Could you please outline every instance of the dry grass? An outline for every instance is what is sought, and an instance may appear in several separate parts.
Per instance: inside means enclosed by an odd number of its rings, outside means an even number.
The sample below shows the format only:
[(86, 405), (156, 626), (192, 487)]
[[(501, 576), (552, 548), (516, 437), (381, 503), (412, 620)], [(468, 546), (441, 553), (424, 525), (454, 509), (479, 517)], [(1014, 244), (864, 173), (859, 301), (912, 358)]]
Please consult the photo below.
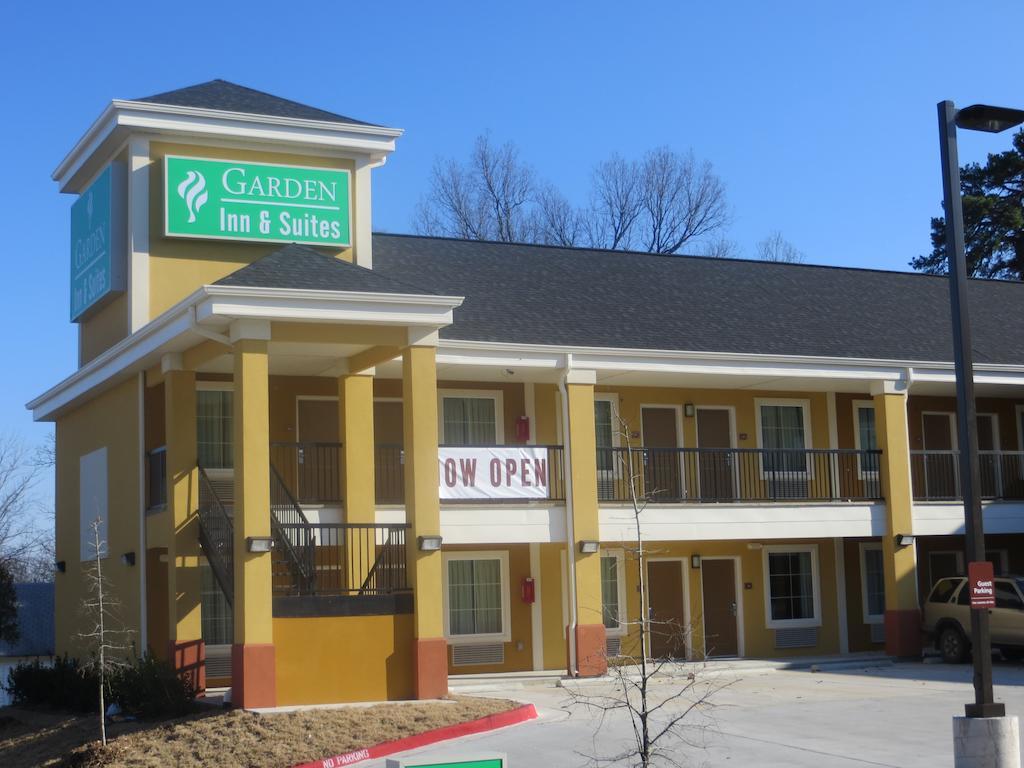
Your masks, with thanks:
[(0, 709), (0, 766), (50, 766), (64, 768), (135, 768), (220, 765), (250, 768), (282, 768), (457, 723), (468, 721), (514, 708), (513, 701), (455, 696), (451, 701), (408, 704), (384, 704), (367, 707), (308, 711), (285, 714), (261, 715), (237, 711), (210, 711), (163, 723), (117, 723), (108, 730), (114, 737), (105, 750), (98, 745), (96, 719), (12, 708)]

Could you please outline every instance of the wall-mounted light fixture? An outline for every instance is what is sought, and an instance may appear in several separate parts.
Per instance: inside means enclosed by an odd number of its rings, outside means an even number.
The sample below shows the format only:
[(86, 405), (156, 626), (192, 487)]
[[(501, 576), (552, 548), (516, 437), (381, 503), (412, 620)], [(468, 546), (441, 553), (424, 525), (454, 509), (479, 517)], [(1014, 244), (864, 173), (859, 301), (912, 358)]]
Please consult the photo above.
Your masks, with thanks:
[(64, 573), (66, 570), (66, 561), (60, 560), (62, 561), (56, 561), (55, 566), (55, 570), (60, 573)]
[(895, 542), (897, 546), (902, 547), (912, 546), (915, 542), (915, 536), (907, 534), (897, 534), (895, 538)]
[(419, 552), (420, 551), (427, 552), (439, 551), (442, 546), (442, 537), (439, 535), (424, 535), (417, 538)]
[(251, 536), (246, 538), (246, 545), (248, 553), (270, 553), (274, 547), (273, 537)]
[(687, 417), (693, 417), (695, 414), (695, 407), (693, 403), (685, 403), (684, 406), (684, 415)]
[(691, 568), (696, 569), (700, 569), (701, 565), (701, 557), (699, 554), (691, 555), (690, 561), (691, 563)]
[(120, 559), (122, 564), (126, 566), (134, 566), (136, 562), (136, 555), (134, 551), (130, 551), (122, 554)]
[(581, 554), (593, 554), (599, 552), (599, 542), (594, 540), (581, 540), (579, 543), (579, 550)]

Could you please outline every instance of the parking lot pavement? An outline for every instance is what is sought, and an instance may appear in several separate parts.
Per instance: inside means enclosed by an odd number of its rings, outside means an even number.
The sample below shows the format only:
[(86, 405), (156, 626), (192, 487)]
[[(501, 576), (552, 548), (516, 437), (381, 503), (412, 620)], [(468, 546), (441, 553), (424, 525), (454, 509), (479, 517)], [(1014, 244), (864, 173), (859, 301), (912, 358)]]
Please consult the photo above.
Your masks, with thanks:
[[(712, 706), (686, 720), (686, 740), (695, 745), (674, 742), (672, 746), (674, 760), (683, 765), (705, 766), (814, 767), (890, 766), (897, 768), (953, 766), (951, 717), (963, 714), (963, 704), (973, 699), (971, 666), (903, 663), (884, 667), (823, 672), (781, 670), (743, 676), (706, 678), (717, 689), (710, 699)], [(540, 720), (408, 754), (468, 755), (477, 752), (505, 752), (511, 768), (583, 766), (593, 763), (589, 758), (618, 755), (629, 745), (630, 726), (623, 712), (601, 716), (569, 704), (566, 690), (555, 688), (526, 688), (509, 692), (509, 696), (534, 703), (542, 715)], [(1006, 703), (1008, 714), (1024, 716), (1024, 666), (1004, 663), (995, 665), (996, 698)], [(678, 690), (678, 684), (659, 683), (654, 686), (654, 695), (663, 699)], [(585, 693), (606, 694), (613, 690), (609, 684), (583, 686)], [(668, 708), (677, 711), (686, 703), (679, 701)]]

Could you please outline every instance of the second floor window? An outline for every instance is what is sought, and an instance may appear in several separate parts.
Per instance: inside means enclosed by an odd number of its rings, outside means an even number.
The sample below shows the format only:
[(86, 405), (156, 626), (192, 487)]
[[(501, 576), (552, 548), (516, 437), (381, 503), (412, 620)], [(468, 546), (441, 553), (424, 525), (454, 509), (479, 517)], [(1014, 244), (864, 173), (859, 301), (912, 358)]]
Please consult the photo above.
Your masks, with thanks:
[(445, 445), (470, 446), (496, 445), (498, 440), (496, 400), (490, 397), (462, 397), (444, 396), (442, 400), (443, 416), (443, 431), (442, 440)]
[(197, 449), (199, 465), (207, 469), (229, 469), (233, 467), (233, 399), (231, 390), (197, 390)]
[[(856, 448), (861, 451), (875, 451), (878, 447), (876, 428), (875, 410), (872, 404), (857, 404), (855, 408), (856, 422)], [(862, 453), (858, 455), (858, 468), (861, 475), (877, 473), (879, 461), (876, 455), (866, 455)]]
[(595, 417), (595, 433), (597, 453), (597, 467), (599, 471), (611, 471), (614, 467), (615, 457), (612, 449), (614, 444), (614, 432), (612, 406), (612, 401), (605, 399), (595, 399), (594, 403)]
[(802, 453), (806, 448), (805, 423), (805, 408), (800, 404), (766, 404), (760, 404), (760, 429), (761, 447), (767, 451), (763, 458), (763, 467), (765, 472), (807, 472), (807, 457)]

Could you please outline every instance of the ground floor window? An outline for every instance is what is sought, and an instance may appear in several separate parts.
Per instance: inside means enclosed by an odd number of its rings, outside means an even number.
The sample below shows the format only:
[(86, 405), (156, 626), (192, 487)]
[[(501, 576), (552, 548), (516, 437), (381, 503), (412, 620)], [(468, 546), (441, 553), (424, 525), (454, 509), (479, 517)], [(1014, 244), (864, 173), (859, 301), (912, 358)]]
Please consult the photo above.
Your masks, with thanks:
[(613, 636), (625, 633), (625, 587), (624, 556), (621, 551), (602, 552), (601, 559), (601, 586), (603, 622), (608, 634)]
[(224, 645), (233, 643), (233, 617), (231, 607), (215, 578), (211, 567), (204, 562), (200, 569), (201, 619), (202, 639), (206, 645)]
[(860, 548), (862, 599), (864, 622), (870, 624), (884, 622), (885, 598), (884, 571), (882, 548), (880, 543), (861, 543)]
[(494, 640), (508, 641), (510, 637), (508, 585), (508, 561), (506, 552), (482, 553), (445, 553), (444, 581), (446, 634), (451, 641)]
[(777, 629), (816, 626), (821, 625), (820, 596), (816, 545), (800, 546), (779, 545), (764, 548), (765, 601), (768, 627)]

